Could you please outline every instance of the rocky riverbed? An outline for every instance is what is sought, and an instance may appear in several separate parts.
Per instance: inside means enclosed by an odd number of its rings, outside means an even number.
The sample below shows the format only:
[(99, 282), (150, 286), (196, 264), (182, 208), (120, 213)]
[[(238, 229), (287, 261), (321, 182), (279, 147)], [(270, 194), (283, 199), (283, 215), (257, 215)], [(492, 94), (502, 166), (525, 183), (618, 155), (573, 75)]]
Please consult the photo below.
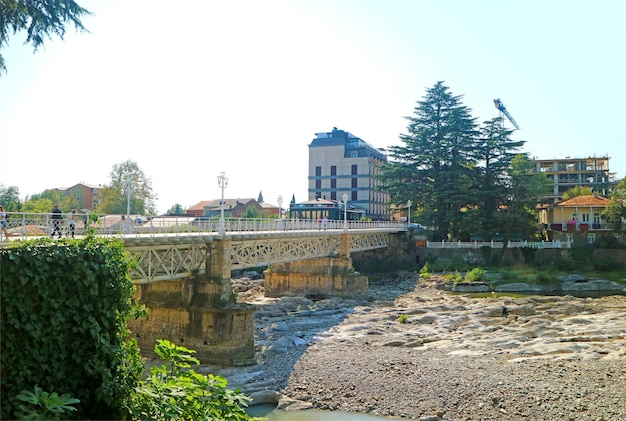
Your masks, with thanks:
[(198, 367), (199, 371), (221, 375), (229, 379), (229, 387), (237, 387), (254, 398), (255, 403), (276, 403), (280, 409), (294, 410), (311, 408), (427, 420), (626, 420), (626, 296), (615, 295), (598, 298), (577, 298), (570, 296), (539, 296), (474, 298), (440, 290), (443, 280), (436, 276), (421, 279), (415, 274), (406, 273), (394, 277), (370, 282), (369, 295), (357, 300), (334, 298), (313, 301), (305, 297), (266, 298), (263, 294), (263, 280), (242, 279), (232, 281), (240, 301), (256, 305), (255, 330), (258, 365), (222, 369), (209, 366)]

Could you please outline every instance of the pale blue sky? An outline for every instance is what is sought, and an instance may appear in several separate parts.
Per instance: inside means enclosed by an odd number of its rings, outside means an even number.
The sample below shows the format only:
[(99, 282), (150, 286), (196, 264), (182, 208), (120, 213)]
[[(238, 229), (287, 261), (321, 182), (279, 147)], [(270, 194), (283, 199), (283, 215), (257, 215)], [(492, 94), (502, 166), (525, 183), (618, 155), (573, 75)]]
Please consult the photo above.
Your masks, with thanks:
[(18, 186), (22, 197), (55, 187), (67, 187), (77, 183), (106, 184), (113, 165), (133, 159), (152, 181), (160, 213), (177, 202), (187, 207), (203, 200), (220, 198), (217, 176), (223, 170), (230, 179), (225, 197), (257, 197), (262, 190), (265, 201), (276, 204), (280, 194), (288, 203), (294, 193), (297, 201), (307, 200), (308, 146), (316, 132), (330, 131), (334, 126), (350, 132), (379, 148), (399, 144), (398, 135), (406, 132), (406, 120), (427, 89), (441, 80), (463, 99), (479, 122), (498, 116), (492, 100), (499, 97), (521, 128), (513, 137), (527, 141), (524, 150), (537, 158), (611, 156), (611, 168), (619, 179), (626, 175), (625, 135), (626, 61), (626, 1), (557, 1), (367, 0), (113, 1), (78, 0), (95, 15), (83, 20), (90, 33), (78, 33), (69, 28), (64, 41), (48, 41), (43, 49), (33, 54), (32, 47), (23, 45), (24, 33), (13, 36), (3, 53), (9, 73), (0, 76), (0, 184)]

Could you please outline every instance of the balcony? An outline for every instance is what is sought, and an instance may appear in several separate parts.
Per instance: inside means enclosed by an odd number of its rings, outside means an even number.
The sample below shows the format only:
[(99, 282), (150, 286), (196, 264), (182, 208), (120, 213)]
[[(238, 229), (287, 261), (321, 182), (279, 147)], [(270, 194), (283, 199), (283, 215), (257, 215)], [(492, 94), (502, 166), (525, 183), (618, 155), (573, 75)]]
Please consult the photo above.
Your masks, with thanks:
[(549, 231), (570, 232), (583, 232), (596, 231), (611, 230), (612, 228), (609, 224), (601, 223), (591, 223), (586, 222), (582, 223), (571, 224), (567, 223), (553, 223), (549, 224)]

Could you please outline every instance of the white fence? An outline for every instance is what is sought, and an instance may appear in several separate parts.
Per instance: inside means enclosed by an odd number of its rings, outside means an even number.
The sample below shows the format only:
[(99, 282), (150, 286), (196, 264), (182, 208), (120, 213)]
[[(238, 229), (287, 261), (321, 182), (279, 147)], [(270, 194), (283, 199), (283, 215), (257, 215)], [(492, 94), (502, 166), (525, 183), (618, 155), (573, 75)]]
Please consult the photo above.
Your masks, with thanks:
[[(504, 247), (504, 243), (500, 241), (482, 241), (462, 242), (458, 241), (454, 242), (447, 242), (443, 241), (439, 242), (432, 242), (428, 241), (426, 244), (428, 249), (429, 248), (460, 249), (477, 249), (484, 246), (488, 246), (495, 249), (501, 249)], [(522, 247), (541, 249), (558, 249), (571, 248), (571, 243), (556, 240), (554, 241), (542, 241), (538, 242), (520, 241), (511, 241), (507, 243), (507, 248), (524, 248)]]
[[(96, 235), (128, 237), (138, 236), (175, 235), (192, 235), (218, 233), (220, 226), (220, 220), (215, 218), (192, 217), (188, 216), (166, 217), (156, 217), (147, 221), (138, 219), (128, 218), (124, 215), (95, 215), (94, 220), (90, 220), (90, 215), (80, 214), (76, 219), (74, 230), (76, 236), (84, 235), (89, 228)], [(307, 231), (377, 229), (386, 229), (392, 231), (400, 231), (406, 229), (406, 224), (387, 221), (346, 221), (330, 220), (324, 223), (314, 220), (243, 218), (224, 218), (224, 228), (226, 233), (235, 233), (273, 231)], [(54, 235), (59, 237), (59, 230), (61, 236), (71, 236), (70, 227), (67, 214), (63, 214), (61, 219), (52, 219), (52, 214), (8, 212), (5, 223), (10, 239), (22, 239)]]

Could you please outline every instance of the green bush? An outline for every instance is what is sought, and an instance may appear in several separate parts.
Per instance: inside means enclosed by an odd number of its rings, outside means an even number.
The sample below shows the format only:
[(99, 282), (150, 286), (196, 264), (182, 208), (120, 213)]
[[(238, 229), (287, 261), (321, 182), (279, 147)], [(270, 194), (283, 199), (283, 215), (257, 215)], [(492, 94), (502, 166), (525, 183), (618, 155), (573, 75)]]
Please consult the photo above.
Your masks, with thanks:
[(559, 282), (558, 275), (555, 273), (551, 271), (541, 271), (536, 273), (536, 279), (537, 283), (542, 284), (558, 284)]
[(464, 280), (466, 282), (477, 282), (483, 280), (484, 276), (486, 272), (484, 269), (478, 267), (473, 269), (466, 273)]
[(78, 399), (73, 398), (68, 394), (59, 395), (54, 392), (50, 393), (43, 391), (40, 387), (36, 385), (33, 392), (26, 390), (21, 391), (17, 396), (17, 399), (23, 402), (17, 411), (17, 416), (22, 420), (56, 420), (67, 419), (67, 414), (72, 411), (77, 411), (73, 405), (80, 402)]
[(130, 339), (126, 321), (135, 315), (135, 308), (131, 299), (134, 287), (129, 275), (130, 263), (120, 240), (97, 239), (89, 236), (83, 239), (58, 241), (42, 239), (16, 243), (0, 250), (0, 267), (2, 271), (0, 290), (1, 307), (0, 339), (3, 347), (0, 357), (2, 419), (14, 419), (20, 402), (16, 396), (23, 390), (34, 390), (36, 385), (47, 391), (58, 391), (80, 400), (77, 410), (67, 415), (76, 419), (118, 419), (123, 417), (144, 368), (136, 342)]
[(593, 246), (597, 248), (608, 249), (620, 249), (625, 247), (624, 245), (620, 244), (619, 240), (615, 236), (611, 235), (604, 235), (598, 237)]
[(262, 420), (262, 418), (252, 418), (244, 411), (251, 399), (237, 390), (227, 390), (227, 380), (219, 376), (210, 375), (204, 376), (191, 369), (191, 364), (199, 364), (198, 360), (190, 355), (196, 352), (174, 344), (166, 340), (159, 340), (155, 346), (155, 353), (167, 363), (160, 366), (152, 367), (148, 378), (138, 387), (134, 396), (131, 411), (133, 419), (140, 420), (230, 420), (234, 421), (255, 420)]

